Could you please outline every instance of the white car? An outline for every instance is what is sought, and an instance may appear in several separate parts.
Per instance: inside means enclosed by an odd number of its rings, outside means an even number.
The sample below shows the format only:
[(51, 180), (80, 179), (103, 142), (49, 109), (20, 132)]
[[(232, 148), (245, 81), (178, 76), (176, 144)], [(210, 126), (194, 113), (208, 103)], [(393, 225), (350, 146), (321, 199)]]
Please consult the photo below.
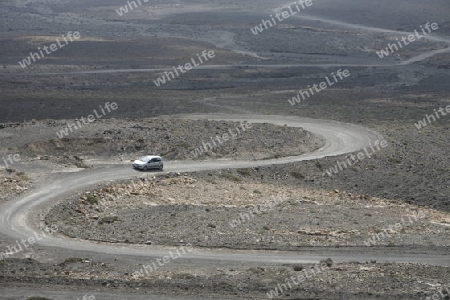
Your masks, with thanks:
[(134, 169), (142, 170), (144, 171), (148, 170), (153, 169), (163, 170), (163, 159), (159, 156), (144, 156), (134, 161), (132, 165)]

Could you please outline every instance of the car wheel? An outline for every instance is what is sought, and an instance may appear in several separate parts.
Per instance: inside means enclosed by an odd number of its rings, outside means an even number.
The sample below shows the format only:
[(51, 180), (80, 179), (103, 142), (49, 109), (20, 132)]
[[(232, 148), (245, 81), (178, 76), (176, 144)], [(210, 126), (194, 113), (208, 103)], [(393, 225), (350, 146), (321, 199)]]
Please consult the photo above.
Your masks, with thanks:
[(143, 171), (147, 171), (148, 170), (147, 166), (144, 166), (143, 169)]
[(163, 168), (163, 166), (162, 164), (159, 168), (159, 170), (161, 170), (162, 172)]

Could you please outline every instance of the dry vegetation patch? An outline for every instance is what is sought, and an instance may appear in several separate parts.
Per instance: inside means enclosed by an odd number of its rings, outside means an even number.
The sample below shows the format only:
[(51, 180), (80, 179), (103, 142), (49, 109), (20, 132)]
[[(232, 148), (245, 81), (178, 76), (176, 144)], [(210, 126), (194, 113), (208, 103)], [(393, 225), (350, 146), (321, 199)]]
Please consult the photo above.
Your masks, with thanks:
[(14, 169), (8, 169), (0, 173), (0, 203), (2, 203), (12, 199), (14, 197), (20, 195), (29, 189), (32, 185), (32, 181), (25, 173), (13, 170)]
[[(401, 229), (390, 229), (390, 236), (378, 240), (377, 245), (394, 245), (415, 244), (448, 245), (447, 235), (450, 230), (450, 214), (432, 209), (338, 190), (328, 191), (245, 181), (245, 174), (225, 172), (206, 180), (178, 173), (114, 183), (97, 190), (76, 196), (67, 202), (55, 206), (47, 217), (49, 223), (57, 222), (59, 228), (69, 236), (98, 240), (135, 243), (150, 243), (176, 245), (181, 241), (188, 241), (197, 246), (220, 247), (294, 249), (301, 246), (319, 246), (342, 245), (364, 246), (364, 241), (399, 223), (404, 224)], [(423, 218), (417, 219), (418, 214), (424, 214)]]

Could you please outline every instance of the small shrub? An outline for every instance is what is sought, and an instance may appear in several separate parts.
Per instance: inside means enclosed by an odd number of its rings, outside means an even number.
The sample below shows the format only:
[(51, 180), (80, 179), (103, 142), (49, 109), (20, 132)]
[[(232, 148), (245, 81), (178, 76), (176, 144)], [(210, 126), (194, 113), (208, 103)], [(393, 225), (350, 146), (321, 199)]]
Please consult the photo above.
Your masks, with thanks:
[(176, 274), (173, 274), (172, 277), (174, 279), (182, 279), (187, 280), (194, 279), (195, 277), (195, 276), (189, 273), (180, 273)]
[(191, 149), (192, 147), (191, 145), (185, 142), (181, 142), (180, 141), (179, 146), (186, 149)]
[(83, 162), (79, 161), (77, 161), (76, 163), (75, 161), (75, 166), (78, 168), (83, 168), (87, 169), (91, 167)]
[(231, 173), (224, 173), (222, 174), (221, 175), (221, 176), (229, 180), (238, 182), (243, 180), (236, 175)]
[(66, 259), (59, 265), (63, 265), (75, 263), (83, 262), (83, 259), (81, 258), (70, 257)]
[(396, 164), (400, 164), (402, 161), (401, 159), (393, 157), (389, 157), (388, 160), (390, 163)]
[(294, 264), (293, 270), (296, 271), (302, 271), (304, 268), (305, 267), (301, 264), (296, 264), (295, 266)]
[(86, 201), (90, 204), (93, 205), (97, 205), (99, 203), (99, 199), (98, 197), (94, 195), (88, 194), (87, 197)]
[(293, 171), (289, 174), (293, 177), (297, 179), (304, 179), (305, 177), (306, 176), (302, 173), (298, 171)]
[(106, 224), (104, 223), (109, 224), (116, 222), (114, 221), (119, 221), (120, 219), (116, 216), (108, 216), (103, 218), (99, 221), (99, 225)]
[(319, 264), (320, 262), (321, 266), (322, 264), (326, 264), (328, 266), (326, 267), (331, 267), (333, 264), (333, 260), (330, 258), (328, 258), (324, 260), (320, 260)]
[(317, 160), (315, 161), (315, 165), (319, 170), (323, 171), (323, 166), (321, 162)]
[(250, 170), (248, 169), (237, 169), (237, 171), (240, 175), (245, 176), (249, 176), (250, 174)]
[(254, 268), (249, 268), (248, 271), (249, 272), (257, 274), (259, 274), (263, 272), (263, 269), (257, 268), (256, 268), (252, 267)]

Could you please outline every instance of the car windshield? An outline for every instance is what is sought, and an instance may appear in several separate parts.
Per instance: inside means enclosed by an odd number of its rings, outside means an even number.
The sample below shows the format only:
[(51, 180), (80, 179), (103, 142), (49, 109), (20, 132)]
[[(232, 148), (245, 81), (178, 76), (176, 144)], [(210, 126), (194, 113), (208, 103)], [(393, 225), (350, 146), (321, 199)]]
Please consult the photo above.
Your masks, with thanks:
[(144, 156), (138, 159), (141, 161), (146, 162), (147, 162), (151, 159), (148, 158), (150, 157)]

